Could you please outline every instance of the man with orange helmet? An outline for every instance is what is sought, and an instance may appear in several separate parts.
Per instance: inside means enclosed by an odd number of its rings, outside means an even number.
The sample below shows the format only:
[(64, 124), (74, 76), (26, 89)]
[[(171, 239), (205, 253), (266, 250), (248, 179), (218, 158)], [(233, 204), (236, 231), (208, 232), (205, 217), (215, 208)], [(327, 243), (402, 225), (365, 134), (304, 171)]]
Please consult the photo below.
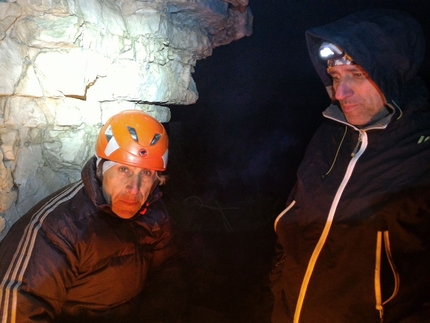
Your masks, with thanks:
[(168, 153), (168, 137), (164, 128), (157, 120), (140, 111), (132, 110), (122, 112), (110, 118), (101, 129), (96, 144), (96, 155), (87, 162), (82, 171), (82, 179), (65, 187), (42, 201), (16, 222), (0, 245), (0, 323), (30, 322), (178, 322), (184, 299), (184, 285), (180, 278), (179, 253), (174, 240), (170, 218), (161, 199), (161, 192), (158, 187), (166, 178), (159, 173), (166, 169)]

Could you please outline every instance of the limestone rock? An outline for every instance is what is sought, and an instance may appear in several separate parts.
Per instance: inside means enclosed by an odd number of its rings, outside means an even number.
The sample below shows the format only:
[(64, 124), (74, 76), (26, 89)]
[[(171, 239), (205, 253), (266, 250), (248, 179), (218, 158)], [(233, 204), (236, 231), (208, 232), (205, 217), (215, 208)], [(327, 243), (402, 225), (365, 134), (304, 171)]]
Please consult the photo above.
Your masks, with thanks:
[(192, 75), (196, 62), (211, 55), (214, 48), (252, 34), (252, 15), (246, 0), (11, 0), (0, 2), (0, 240), (15, 221), (41, 199), (55, 190), (79, 178), (81, 166), (94, 154), (93, 147), (99, 128), (110, 116), (125, 109), (137, 109), (145, 111), (162, 122), (170, 121), (169, 104), (186, 105), (195, 103), (198, 98), (198, 91)]

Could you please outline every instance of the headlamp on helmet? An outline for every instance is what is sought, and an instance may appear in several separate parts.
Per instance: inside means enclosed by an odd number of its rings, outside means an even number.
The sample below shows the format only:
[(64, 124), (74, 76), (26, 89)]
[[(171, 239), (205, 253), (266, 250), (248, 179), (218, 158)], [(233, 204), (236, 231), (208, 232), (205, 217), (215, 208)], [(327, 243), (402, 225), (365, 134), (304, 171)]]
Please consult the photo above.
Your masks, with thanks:
[(329, 68), (333, 66), (344, 65), (351, 65), (356, 64), (349, 55), (344, 52), (341, 48), (336, 45), (332, 43), (327, 42), (323, 42), (320, 47), (319, 50), (319, 54), (320, 58), (326, 61), (327, 61), (327, 65)]

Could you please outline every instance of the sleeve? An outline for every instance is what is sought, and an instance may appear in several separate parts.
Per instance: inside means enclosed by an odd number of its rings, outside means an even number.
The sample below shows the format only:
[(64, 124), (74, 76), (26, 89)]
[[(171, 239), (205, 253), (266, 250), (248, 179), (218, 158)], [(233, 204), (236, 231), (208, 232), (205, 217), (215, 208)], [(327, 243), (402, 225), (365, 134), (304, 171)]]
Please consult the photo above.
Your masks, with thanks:
[(152, 254), (152, 259), (143, 293), (143, 299), (141, 311), (145, 323), (172, 323), (179, 322), (187, 303), (187, 290), (182, 269), (184, 260), (183, 253), (179, 248), (180, 242), (180, 236), (178, 231), (173, 230), (170, 217), (165, 213), (164, 223), (161, 227), (159, 239), (153, 249)]
[(57, 244), (53, 243), (39, 219), (25, 217), (17, 222), (2, 242), (0, 248), (0, 277), (1, 281), (0, 288), (0, 323), (29, 322), (52, 322), (60, 313), (66, 294), (66, 283), (71, 277), (67, 259)]

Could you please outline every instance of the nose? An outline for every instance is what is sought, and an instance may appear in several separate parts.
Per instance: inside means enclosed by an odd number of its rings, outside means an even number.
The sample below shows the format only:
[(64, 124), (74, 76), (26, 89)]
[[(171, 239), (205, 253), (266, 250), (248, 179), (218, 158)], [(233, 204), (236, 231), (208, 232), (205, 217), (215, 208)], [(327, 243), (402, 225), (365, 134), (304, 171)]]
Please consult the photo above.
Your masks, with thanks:
[(342, 78), (342, 79), (338, 81), (334, 88), (335, 92), (335, 96), (336, 100), (341, 101), (350, 96), (354, 93), (349, 80), (347, 79), (349, 78)]
[(139, 193), (141, 184), (141, 180), (139, 176), (130, 176), (130, 178), (128, 180), (126, 187), (127, 192), (133, 195), (135, 195)]

